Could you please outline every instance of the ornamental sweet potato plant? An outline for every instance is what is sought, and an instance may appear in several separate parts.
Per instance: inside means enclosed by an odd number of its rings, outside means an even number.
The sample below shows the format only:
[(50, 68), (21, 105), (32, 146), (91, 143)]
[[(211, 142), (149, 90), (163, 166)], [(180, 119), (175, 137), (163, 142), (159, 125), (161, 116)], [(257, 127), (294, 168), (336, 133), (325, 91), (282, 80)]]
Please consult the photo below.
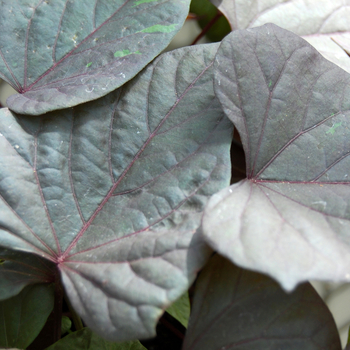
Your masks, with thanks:
[(345, 48), (350, 25), (345, 19), (350, 7), (347, 1), (322, 2), (321, 10), (313, 11), (320, 1), (272, 1), (270, 5), (230, 0), (212, 1), (220, 9), (203, 24), (203, 35), (224, 13), (228, 20), (222, 24), (224, 33), (230, 25), (232, 30), (221, 42), (189, 46), (162, 53), (188, 17), (190, 0), (22, 0), (0, 2), (0, 77), (19, 92), (7, 99), (8, 108), (0, 108), (0, 347), (26, 349), (97, 349), (130, 350), (153, 349), (214, 350), (218, 349), (263, 350), (272, 349), (341, 350), (340, 338), (331, 313), (307, 280), (350, 281), (350, 76), (346, 71), (349, 59), (344, 50), (336, 46), (344, 56), (338, 56), (338, 65), (330, 62), (305, 40), (322, 39), (327, 48), (336, 43)]

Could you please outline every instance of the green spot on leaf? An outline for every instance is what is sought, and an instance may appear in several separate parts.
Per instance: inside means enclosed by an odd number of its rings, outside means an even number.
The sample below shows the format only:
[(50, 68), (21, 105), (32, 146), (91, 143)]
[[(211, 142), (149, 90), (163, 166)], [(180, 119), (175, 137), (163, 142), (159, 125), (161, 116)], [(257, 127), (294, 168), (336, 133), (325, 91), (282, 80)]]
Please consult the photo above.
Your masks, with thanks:
[(341, 123), (343, 122), (341, 122), (333, 124), (333, 126), (325, 133), (328, 134), (329, 134), (329, 133), (333, 135), (334, 134), (336, 129), (343, 124)]
[(89, 62), (86, 66), (87, 68), (91, 66), (92, 64), (92, 62)]
[(143, 54), (140, 51), (132, 52), (129, 50), (122, 50), (120, 51), (116, 51), (114, 54), (115, 57), (117, 58), (122, 57), (133, 54)]
[(272, 84), (272, 83), (271, 79), (268, 86), (270, 88)]
[(187, 328), (190, 315), (190, 304), (188, 292), (184, 294), (167, 309), (166, 311), (175, 318)]
[(136, 1), (134, 5), (131, 7), (134, 7), (144, 3), (148, 3), (156, 1), (159, 1), (157, 0), (138, 0), (140, 1)]
[(144, 29), (139, 32), (148, 33), (161, 32), (165, 33), (169, 33), (175, 30), (176, 30), (176, 28), (177, 24), (173, 24), (165, 26), (166, 25), (161, 25), (157, 24), (157, 25), (152, 26)]

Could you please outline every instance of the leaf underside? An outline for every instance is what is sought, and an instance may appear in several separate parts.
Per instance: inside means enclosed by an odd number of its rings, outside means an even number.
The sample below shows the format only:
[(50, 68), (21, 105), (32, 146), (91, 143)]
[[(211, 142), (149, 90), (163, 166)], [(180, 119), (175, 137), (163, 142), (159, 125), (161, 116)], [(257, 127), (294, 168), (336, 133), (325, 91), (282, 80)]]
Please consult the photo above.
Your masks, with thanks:
[(292, 33), (271, 24), (248, 30), (232, 32), (223, 42), (218, 51), (215, 66), (215, 91), (227, 114), (239, 131), (246, 155), (247, 179), (223, 190), (212, 198), (206, 208), (203, 221), (204, 235), (211, 246), (222, 254), (241, 266), (266, 273), (279, 280), (285, 289), (290, 290), (299, 282), (311, 279), (342, 281), (350, 281), (350, 188), (349, 183), (350, 155), (350, 76), (343, 70), (326, 60), (305, 41)]
[[(275, 0), (266, 1), (256, 0), (210, 0), (227, 18), (231, 26), (232, 30), (250, 28), (260, 26), (269, 23), (273, 23), (298, 35), (323, 34), (350, 31), (350, 24), (348, 20), (350, 14), (350, 10), (347, 2), (342, 0), (336, 0), (332, 1), (324, 0), (291, 0), (287, 1)], [(317, 11), (314, 10), (317, 5)]]
[(82, 1), (50, 0), (20, 0), (15, 2), (5, 2), (1, 5), (0, 30), (3, 34), (0, 39), (0, 77), (14, 87), (20, 94), (10, 96), (7, 101), (8, 107), (17, 113), (38, 115), (54, 110), (70, 107), (99, 98), (114, 90), (132, 78), (166, 47), (176, 33), (181, 28), (188, 13), (189, 0), (178, 1), (166, 0), (143, 1), (129, 0), (101, 1), (92, 0)]
[(330, 1), (326, 0), (291, 0), (287, 1), (273, 0), (268, 2), (257, 0), (211, 0), (211, 2), (221, 10), (227, 18), (231, 25), (232, 30), (251, 28), (263, 25), (269, 23), (273, 23), (298, 35), (300, 35), (318, 50), (324, 57), (349, 72), (350, 72), (350, 59), (346, 52), (347, 42), (349, 42), (350, 32), (350, 21), (349, 23), (350, 9), (349, 4), (341, 0)]
[(197, 280), (192, 314), (184, 345), (183, 350), (215, 350), (223, 349), (256, 350), (293, 350), (297, 349), (310, 350), (341, 350), (341, 345), (337, 329), (333, 318), (328, 308), (317, 293), (309, 283), (301, 285), (291, 294), (285, 293), (276, 282), (263, 275), (236, 267), (227, 260), (216, 254), (209, 262)]
[(117, 341), (152, 337), (157, 320), (165, 309), (186, 291), (211, 252), (201, 238), (199, 226), (203, 209), (210, 196), (229, 184), (230, 174), (229, 150), (232, 137), (232, 123), (226, 118), (214, 93), (212, 81), (213, 61), (218, 45), (213, 44), (178, 50), (164, 54), (132, 81), (104, 98), (70, 109), (30, 118), (13, 114), (7, 109), (0, 110), (0, 246), (33, 253), (55, 263), (61, 273), (64, 287), (74, 307), (89, 327), (105, 338)]

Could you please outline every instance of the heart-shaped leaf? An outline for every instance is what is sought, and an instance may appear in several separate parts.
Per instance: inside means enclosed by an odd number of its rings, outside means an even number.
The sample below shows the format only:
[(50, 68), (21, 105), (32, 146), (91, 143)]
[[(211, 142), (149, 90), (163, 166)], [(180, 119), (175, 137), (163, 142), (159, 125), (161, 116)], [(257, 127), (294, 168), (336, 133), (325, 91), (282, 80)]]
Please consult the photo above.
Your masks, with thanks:
[(234, 123), (240, 133), (246, 156), (248, 179), (223, 190), (212, 198), (205, 210), (203, 225), (205, 236), (212, 247), (241, 266), (266, 273), (278, 279), (287, 290), (292, 289), (298, 282), (311, 279), (350, 281), (350, 180), (350, 75), (325, 59), (305, 41), (292, 33), (271, 24), (262, 27), (231, 33), (223, 42), (216, 57), (215, 80), (215, 90), (228, 116)]
[(138, 340), (133, 341), (129, 341), (121, 343), (113, 343), (104, 339), (100, 337), (89, 329), (85, 327), (84, 329), (70, 334), (65, 337), (49, 347), (45, 350), (147, 350)]
[(333, 318), (328, 308), (309, 283), (301, 285), (292, 294), (286, 294), (274, 281), (267, 277), (257, 273), (241, 269), (231, 264), (228, 260), (216, 255), (210, 261), (197, 280), (192, 312), (183, 350), (243, 349), (248, 350), (294, 350), (298, 349), (307, 350), (341, 350), (339, 335)]
[(0, 302), (0, 347), (15, 347), (23, 349), (30, 345), (40, 332), (52, 310), (54, 305), (54, 290), (52, 285), (48, 285), (40, 284), (41, 285), (28, 286), (21, 291), (18, 295), (4, 301)]
[(259, 0), (210, 0), (227, 18), (233, 30), (260, 26), (267, 23), (273, 23), (291, 31), (299, 35), (306, 35), (318, 33), (330, 33), (350, 31), (350, 23), (348, 20), (350, 14), (350, 10), (348, 1), (340, 0), (328, 1), (330, 0), (290, 0), (286, 1), (276, 0), (263, 1)]
[(127, 0), (102, 1), (90, 0), (83, 1), (73, 0), (55, 0), (51, 1), (37, 0), (21, 0), (1, 3), (0, 30), (2, 34), (0, 38), (0, 76), (15, 88), (20, 94), (9, 97), (7, 101), (9, 108), (18, 113), (38, 115), (50, 111), (73, 106), (99, 98), (114, 90), (133, 77), (167, 46), (175, 34), (181, 27), (188, 13), (190, 0), (153, 0), (149, 1)]
[(229, 183), (230, 173), (229, 151), (233, 125), (225, 116), (213, 90), (213, 61), (218, 45), (212, 44), (174, 51), (163, 55), (133, 80), (118, 90), (101, 99), (70, 109), (51, 113), (44, 116), (27, 118), (14, 115), (7, 109), (0, 109), (0, 245), (11, 249), (31, 252), (56, 263), (61, 273), (65, 289), (74, 307), (83, 318), (87, 325), (106, 338), (119, 341), (153, 336), (156, 322), (164, 310), (187, 290), (210, 253), (198, 230), (203, 209), (209, 197)]
[(36, 255), (4, 249), (0, 247), (0, 278), (1, 282), (0, 287), (0, 300), (4, 300), (16, 295), (26, 286), (30, 284), (41, 283), (49, 283), (54, 281), (53, 272), (54, 274), (54, 265), (50, 262)]

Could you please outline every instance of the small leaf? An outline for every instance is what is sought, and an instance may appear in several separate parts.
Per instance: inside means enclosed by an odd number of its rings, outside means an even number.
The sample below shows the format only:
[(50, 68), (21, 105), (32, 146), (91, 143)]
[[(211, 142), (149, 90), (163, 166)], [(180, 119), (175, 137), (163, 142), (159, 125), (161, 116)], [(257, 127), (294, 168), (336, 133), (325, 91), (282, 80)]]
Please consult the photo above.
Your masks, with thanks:
[(183, 350), (241, 349), (248, 350), (262, 350), (273, 349), (294, 350), (298, 349), (307, 350), (341, 350), (340, 338), (333, 318), (328, 308), (317, 293), (309, 283), (302, 284), (292, 293), (288, 294), (283, 291), (276, 282), (263, 275), (236, 267), (227, 260), (216, 254), (209, 262), (197, 280), (193, 303), (193, 309), (184, 344)]
[(299, 282), (312, 279), (343, 281), (350, 281), (350, 213), (348, 204), (350, 196), (349, 170), (350, 166), (350, 75), (325, 59), (303, 39), (274, 25), (265, 26), (231, 33), (223, 42), (216, 57), (215, 80), (216, 93), (225, 111), (239, 131), (246, 155), (247, 179), (224, 190), (213, 196), (206, 208), (203, 220), (204, 234), (211, 247), (241, 266), (266, 273), (279, 280), (285, 289), (290, 290)]
[(169, 307), (166, 311), (172, 316), (176, 319), (184, 326), (187, 328), (190, 315), (190, 303), (189, 299), (188, 292), (185, 293)]
[[(162, 51), (181, 27), (188, 13), (190, 0), (178, 1), (137, 1), (125, 0), (96, 2), (95, 0), (80, 1), (52, 0), (54, 1), (21, 0), (14, 2), (6, 2), (1, 5), (2, 12), (7, 15), (0, 18), (0, 30), (3, 34), (0, 38), (0, 77), (5, 80), (20, 93), (9, 97), (7, 101), (8, 107), (18, 113), (38, 115), (54, 110), (66, 108), (99, 98), (114, 90), (132, 78)], [(117, 55), (113, 53), (126, 51), (132, 53), (127, 55)]]
[(53, 308), (54, 300), (54, 293), (53, 286), (40, 284), (41, 285), (28, 286), (23, 289), (18, 295), (9, 299), (0, 302), (0, 347), (15, 347), (23, 349), (30, 345), (40, 332)]
[(146, 348), (137, 340), (120, 343), (114, 343), (106, 340), (100, 337), (87, 328), (82, 329), (84, 330), (77, 331), (70, 334), (65, 337), (49, 347), (45, 350), (146, 350)]
[[(216, 19), (217, 14), (218, 16), (218, 11), (215, 6), (211, 4), (209, 0), (192, 0), (190, 7), (190, 12), (198, 16), (198, 23), (203, 30), (206, 26), (210, 25), (210, 29), (206, 33), (206, 37), (210, 40), (214, 42), (220, 41), (231, 31), (230, 26), (225, 16), (221, 16), (220, 18)], [(214, 19), (214, 23), (212, 22)]]
[(0, 110), (0, 229), (1, 245), (17, 251), (30, 252), (56, 264), (61, 274), (64, 287), (73, 307), (91, 329), (110, 340), (119, 341), (152, 337), (158, 320), (162, 313), (189, 288), (210, 254), (210, 250), (203, 240), (199, 227), (204, 207), (211, 195), (229, 184), (230, 174), (229, 150), (232, 137), (232, 124), (225, 116), (213, 90), (213, 61), (218, 45), (211, 44), (177, 50), (162, 55), (132, 81), (101, 99), (74, 108), (29, 118), (13, 114), (6, 108)]
[(70, 331), (72, 324), (72, 323), (69, 317), (65, 316), (62, 316), (61, 329), (61, 335), (63, 335), (69, 331)]

